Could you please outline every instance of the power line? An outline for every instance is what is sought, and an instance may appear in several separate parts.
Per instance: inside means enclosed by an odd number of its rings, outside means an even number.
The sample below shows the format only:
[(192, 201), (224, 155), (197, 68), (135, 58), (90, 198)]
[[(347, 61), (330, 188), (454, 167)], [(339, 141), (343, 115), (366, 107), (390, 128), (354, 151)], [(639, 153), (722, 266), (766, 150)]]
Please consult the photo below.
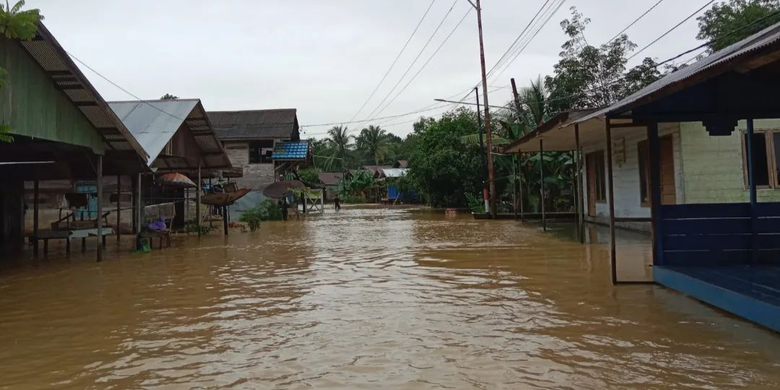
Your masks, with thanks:
[(380, 81), (376, 86), (370, 95), (361, 106), (360, 108), (350, 120), (353, 121), (365, 107), (368, 103), (374, 96), (380, 87), (386, 79), (402, 55), (405, 51), (425, 19), (429, 13), (432, 7), (437, 0), (432, 0), (430, 4), (422, 17), (414, 29), (412, 33), (395, 59)]
[(434, 52), (423, 65), (415, 74), (394, 97), (380, 110), (375, 114), (377, 115), (381, 114), (388, 107), (403, 93), (428, 65), (443, 47), (462, 24), (468, 15), (472, 12), (472, 8), (469, 8), (462, 18), (460, 20), (446, 38), (442, 42)]
[(82, 61), (74, 55), (66, 51), (66, 53), (72, 58), (97, 75), (109, 83), (140, 102), (145, 104), (153, 108), (178, 120), (185, 121), (185, 119), (181, 118), (166, 111), (152, 104), (147, 101), (142, 99), (119, 85), (97, 71)]
[(365, 119), (371, 118), (378, 109), (383, 105), (396, 89), (408, 74), (419, 59), (440, 29), (451, 13), (458, 2), (458, 0), (455, 0), (441, 21), (413, 61), (409, 66), (401, 77), (398, 81), (379, 104)]
[(680, 22), (647, 45), (635, 53), (627, 59), (627, 61), (632, 59), (657, 42), (673, 31), (693, 17), (700, 12), (710, 5), (716, 1), (714, 0), (710, 0), (704, 5), (688, 16)]
[(645, 16), (653, 10), (665, 0), (660, 0), (657, 2), (637, 18), (626, 27), (618, 33), (615, 36), (605, 43), (605, 45), (610, 43), (611, 42), (616, 39), (624, 33), (630, 28), (638, 22)]

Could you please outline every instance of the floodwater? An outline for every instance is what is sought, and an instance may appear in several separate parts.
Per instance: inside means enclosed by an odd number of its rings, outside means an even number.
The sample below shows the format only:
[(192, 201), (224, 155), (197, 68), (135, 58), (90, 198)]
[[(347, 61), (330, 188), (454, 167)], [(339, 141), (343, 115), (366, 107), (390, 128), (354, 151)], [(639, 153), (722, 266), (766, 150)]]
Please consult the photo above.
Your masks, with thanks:
[(9, 389), (267, 389), (681, 389), (780, 388), (780, 336), (664, 288), (651, 285), (611, 286), (605, 244), (584, 245), (510, 221), (475, 221), (466, 216), (447, 218), (442, 213), (354, 208), (298, 221), (265, 223), (259, 232), (175, 239), (173, 249), (138, 255), (127, 253), (129, 241), (120, 248), (111, 239), (105, 262), (94, 263), (94, 253), (77, 253), (67, 260), (55, 255), (63, 249), (55, 245), (50, 260), (20, 264), (8, 258), (0, 274), (0, 388)]

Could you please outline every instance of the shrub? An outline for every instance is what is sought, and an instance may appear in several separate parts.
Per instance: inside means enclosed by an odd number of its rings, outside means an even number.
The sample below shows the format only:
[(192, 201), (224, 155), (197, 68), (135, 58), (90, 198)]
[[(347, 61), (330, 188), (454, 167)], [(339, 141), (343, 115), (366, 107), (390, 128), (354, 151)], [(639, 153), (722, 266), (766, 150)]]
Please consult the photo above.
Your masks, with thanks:
[(357, 204), (366, 203), (366, 201), (364, 197), (355, 195), (341, 195), (340, 198), (341, 203), (348, 204)]
[[(185, 222), (185, 233), (189, 235), (193, 233), (198, 234), (198, 226), (196, 220), (190, 220)], [(210, 233), (212, 229), (210, 226), (205, 225), (201, 224), (200, 229), (200, 234), (206, 235)]]
[(476, 214), (480, 214), (485, 212), (484, 203), (482, 198), (474, 195), (470, 193), (466, 193), (465, 195), (469, 209)]
[(277, 205), (275, 201), (271, 199), (265, 199), (257, 206), (248, 210), (241, 216), (240, 221), (248, 224), (251, 231), (255, 231), (259, 228), (261, 221), (282, 220), (283, 216), (281, 209)]

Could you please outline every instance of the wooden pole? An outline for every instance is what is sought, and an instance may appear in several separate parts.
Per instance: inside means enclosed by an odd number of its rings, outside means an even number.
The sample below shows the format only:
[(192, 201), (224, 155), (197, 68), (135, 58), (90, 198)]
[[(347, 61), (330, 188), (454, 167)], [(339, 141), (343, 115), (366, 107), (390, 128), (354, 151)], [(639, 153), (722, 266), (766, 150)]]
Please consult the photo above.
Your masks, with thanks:
[(520, 191), (519, 192), (519, 200), (520, 218), (521, 222), (524, 222), (524, 200), (522, 180), (523, 179), (522, 160), (522, 156), (523, 156), (522, 152), (518, 152), (519, 167), (518, 168), (518, 179)]
[(758, 247), (756, 237), (756, 229), (757, 215), (756, 211), (757, 205), (757, 191), (755, 182), (754, 147), (753, 143), (754, 127), (754, 123), (752, 118), (747, 118), (747, 140), (746, 145), (748, 173), (750, 209), (751, 221), (751, 255), (749, 264), (754, 264), (758, 258)]
[(647, 125), (648, 150), (648, 158), (650, 166), (649, 180), (650, 184), (650, 192), (651, 216), (652, 222), (651, 227), (653, 247), (653, 265), (663, 265), (663, 237), (661, 217), (661, 213), (662, 207), (661, 200), (660, 159), (660, 148), (658, 134), (658, 124), (654, 122)]
[(545, 210), (545, 200), (544, 179), (545, 181), (544, 172), (544, 168), (543, 166), (544, 158), (543, 139), (539, 139), (539, 146), (540, 150), (539, 154), (540, 174), (541, 178), (540, 185), (540, 207), (542, 219), (543, 230), (547, 231), (546, 215)]
[(137, 234), (141, 232), (142, 220), (142, 175), (143, 174), (139, 173), (136, 183), (137, 186), (136, 191), (136, 217), (137, 221), (135, 233)]
[(512, 160), (513, 164), (512, 165), (513, 187), (513, 203), (514, 219), (518, 221), (518, 216), (519, 212), (518, 207), (518, 187), (519, 175), (517, 174), (518, 168), (517, 156), (516, 154), (512, 156)]
[(36, 175), (34, 181), (34, 195), (33, 218), (33, 247), (34, 257), (37, 258), (39, 257), (39, 239), (38, 241), (39, 233), (39, 181), (38, 176), (36, 170)]
[(611, 119), (606, 117), (605, 125), (606, 137), (606, 146), (608, 192), (609, 212), (610, 246), (611, 276), (613, 285), (617, 283), (616, 232), (614, 198), (613, 171), (613, 165), (611, 127)]
[[(522, 208), (522, 185), (520, 182), (520, 176), (518, 173), (520, 169), (521, 158), (521, 154), (519, 152), (515, 159), (517, 167), (517, 171), (514, 172), (517, 178), (514, 189), (516, 199), (519, 195), (519, 200), (520, 208)], [(514, 102), (518, 117), (518, 120), (520, 120), (519, 116), (521, 111), (521, 105), (516, 83), (514, 78), (510, 78), (512, 89)], [(518, 210), (518, 202), (515, 198), (515, 219), (517, 219)]]
[(485, 57), (483, 36), (482, 19), (481, 0), (476, 0), (476, 7), (477, 14), (480, 49), (480, 60), (482, 77), (482, 81), (485, 110), (485, 128), (487, 152), (488, 175), (490, 206), (490, 213), (493, 219), (497, 219), (497, 200), (494, 176), (494, 171), (492, 153), (492, 138), (491, 121), (488, 94), (488, 87), (485, 61)]
[(121, 237), (120, 229), (121, 230), (120, 226), (121, 222), (121, 176), (117, 174), (116, 180), (117, 178), (117, 186), (116, 184), (117, 192), (116, 211), (117, 215), (116, 222), (116, 233), (118, 244)]
[(131, 176), (131, 205), (132, 227), (132, 231), (134, 235), (137, 231), (137, 223), (138, 225), (137, 216), (137, 210), (136, 206), (137, 202), (137, 195), (135, 190), (137, 185), (137, 176)]
[(198, 173), (196, 193), (196, 219), (197, 223), (198, 237), (201, 237), (201, 222), (202, 218), (201, 213), (201, 203), (202, 181), (202, 176), (201, 165), (199, 162), (198, 167)]
[(103, 155), (97, 155), (97, 161), (96, 165), (97, 171), (97, 237), (97, 262), (101, 262), (103, 258), (103, 251), (102, 240), (103, 236), (102, 221), (102, 204), (101, 199), (102, 191)]
[(581, 243), (584, 243), (585, 234), (584, 217), (584, 196), (583, 173), (583, 162), (580, 142), (579, 129), (579, 125), (575, 123), (575, 145), (577, 153), (577, 221), (579, 234), (579, 239)]
[(223, 206), (222, 208), (223, 214), (223, 221), (224, 235), (227, 236), (228, 234), (228, 215), (227, 206)]
[[(479, 97), (479, 91), (477, 86), (473, 89), (475, 90), (477, 118), (478, 130), (479, 143), (480, 151), (482, 159), (483, 168), (487, 173), (487, 159), (485, 151), (483, 136), (483, 127), (481, 117), (481, 113)], [(489, 213), (489, 204), (487, 199), (484, 199), (485, 206), (485, 213)], [(483, 194), (487, 193), (487, 187), (483, 186)]]

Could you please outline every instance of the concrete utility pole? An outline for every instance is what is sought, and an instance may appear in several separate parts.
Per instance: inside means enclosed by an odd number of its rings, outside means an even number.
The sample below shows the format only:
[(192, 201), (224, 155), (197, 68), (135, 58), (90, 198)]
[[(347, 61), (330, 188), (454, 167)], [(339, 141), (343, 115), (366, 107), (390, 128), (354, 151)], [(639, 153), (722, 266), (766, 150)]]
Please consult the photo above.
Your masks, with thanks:
[(497, 218), (496, 192), (495, 188), (494, 171), (492, 152), (492, 135), (489, 104), (488, 97), (488, 90), (484, 49), (483, 34), (481, 8), (481, 0), (476, 0), (476, 5), (469, 0), (472, 6), (476, 9), (478, 22), (479, 39), (480, 47), (480, 57), (485, 113), (485, 128), (487, 152), (488, 175), (490, 206), (490, 213), (493, 218)]

